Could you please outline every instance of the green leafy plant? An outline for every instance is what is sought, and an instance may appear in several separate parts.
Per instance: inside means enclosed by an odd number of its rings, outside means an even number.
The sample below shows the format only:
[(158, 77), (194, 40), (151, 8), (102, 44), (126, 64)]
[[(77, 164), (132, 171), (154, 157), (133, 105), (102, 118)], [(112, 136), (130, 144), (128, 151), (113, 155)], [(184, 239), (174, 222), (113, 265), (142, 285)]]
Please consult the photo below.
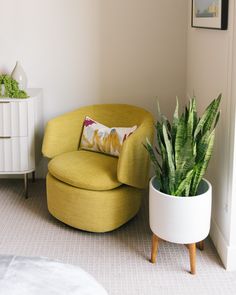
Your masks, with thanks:
[(200, 183), (206, 171), (210, 159), (212, 155), (215, 135), (215, 128), (218, 122), (220, 114), (219, 107), (222, 95), (220, 94), (217, 99), (214, 99), (206, 109), (200, 119), (197, 114), (195, 97), (190, 99), (189, 103), (184, 112), (179, 117), (179, 105), (177, 100), (175, 112), (174, 111), (172, 125), (161, 112), (158, 103), (158, 120), (155, 126), (156, 128), (157, 143), (154, 147), (147, 139), (145, 146), (149, 154), (152, 163), (154, 167), (156, 176), (160, 186), (160, 190), (167, 194), (175, 196), (195, 196), (197, 192)]
[[(27, 98), (28, 96), (26, 92), (22, 90), (19, 89), (19, 87), (18, 82), (11, 77), (11, 76), (4, 74), (5, 75), (0, 75), (0, 97), (19, 98)], [(4, 92), (2, 85), (4, 85)]]

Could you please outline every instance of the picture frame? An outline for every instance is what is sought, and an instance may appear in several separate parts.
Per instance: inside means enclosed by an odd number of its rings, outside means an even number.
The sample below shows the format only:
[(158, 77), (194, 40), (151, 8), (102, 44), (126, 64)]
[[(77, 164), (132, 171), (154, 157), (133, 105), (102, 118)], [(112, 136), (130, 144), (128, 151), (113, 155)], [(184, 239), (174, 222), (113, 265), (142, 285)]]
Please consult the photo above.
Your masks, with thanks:
[(223, 30), (227, 30), (228, 22), (228, 0), (192, 0), (192, 16), (191, 23), (192, 27), (196, 28), (213, 29)]

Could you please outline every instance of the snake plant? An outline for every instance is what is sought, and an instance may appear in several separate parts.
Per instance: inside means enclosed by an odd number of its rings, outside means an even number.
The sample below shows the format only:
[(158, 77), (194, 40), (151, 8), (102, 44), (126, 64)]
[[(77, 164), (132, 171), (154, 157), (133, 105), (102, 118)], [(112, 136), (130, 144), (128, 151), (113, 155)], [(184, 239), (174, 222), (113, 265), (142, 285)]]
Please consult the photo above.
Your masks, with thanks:
[(174, 111), (172, 125), (161, 112), (158, 103), (158, 120), (155, 126), (156, 130), (157, 143), (154, 147), (147, 138), (145, 146), (149, 154), (152, 163), (160, 186), (160, 190), (164, 193), (175, 196), (195, 196), (197, 192), (200, 183), (205, 173), (212, 154), (215, 135), (215, 128), (218, 122), (220, 114), (219, 108), (221, 97), (221, 93), (216, 100), (215, 98), (206, 109), (200, 119), (197, 114), (195, 97), (190, 99), (189, 103), (184, 112), (179, 117), (179, 105), (177, 100), (175, 112)]

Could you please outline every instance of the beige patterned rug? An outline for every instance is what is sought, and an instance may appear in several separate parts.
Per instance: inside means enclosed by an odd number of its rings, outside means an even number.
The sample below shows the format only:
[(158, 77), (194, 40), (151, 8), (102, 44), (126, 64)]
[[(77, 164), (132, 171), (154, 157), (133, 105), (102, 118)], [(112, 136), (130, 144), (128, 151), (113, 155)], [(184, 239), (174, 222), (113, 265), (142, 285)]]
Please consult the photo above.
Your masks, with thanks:
[(0, 254), (10, 254), (24, 256), (42, 256), (68, 263), (77, 265), (95, 277), (97, 281), (103, 285), (110, 295), (140, 295), (179, 294), (183, 295), (200, 294), (219, 295), (236, 294), (236, 272), (226, 272), (221, 263), (211, 242), (207, 241), (206, 248), (204, 252), (197, 251), (197, 275), (193, 276), (188, 273), (189, 267), (188, 252), (184, 246), (161, 242), (157, 264), (152, 265), (149, 261), (151, 246), (151, 234), (148, 224), (147, 200), (143, 204), (142, 209), (134, 219), (124, 226), (114, 232), (103, 234), (94, 234), (80, 231), (69, 227), (61, 223), (49, 215), (46, 204), (45, 183), (42, 179), (29, 184), (29, 200), (24, 200), (23, 195), (23, 183), (19, 180), (0, 180), (0, 206), (1, 210), (0, 237)]

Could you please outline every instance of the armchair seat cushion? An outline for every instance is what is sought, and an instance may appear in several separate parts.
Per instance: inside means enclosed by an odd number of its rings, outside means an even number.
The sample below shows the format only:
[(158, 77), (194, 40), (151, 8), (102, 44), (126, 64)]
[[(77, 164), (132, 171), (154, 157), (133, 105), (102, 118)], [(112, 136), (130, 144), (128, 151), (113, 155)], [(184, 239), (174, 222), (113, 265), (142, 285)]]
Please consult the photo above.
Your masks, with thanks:
[(114, 157), (90, 151), (79, 150), (76, 151), (64, 153), (53, 158), (49, 163), (48, 169), (51, 175), (63, 182), (76, 187), (89, 190), (108, 190), (116, 188), (122, 185), (117, 179), (117, 167), (118, 159)]

